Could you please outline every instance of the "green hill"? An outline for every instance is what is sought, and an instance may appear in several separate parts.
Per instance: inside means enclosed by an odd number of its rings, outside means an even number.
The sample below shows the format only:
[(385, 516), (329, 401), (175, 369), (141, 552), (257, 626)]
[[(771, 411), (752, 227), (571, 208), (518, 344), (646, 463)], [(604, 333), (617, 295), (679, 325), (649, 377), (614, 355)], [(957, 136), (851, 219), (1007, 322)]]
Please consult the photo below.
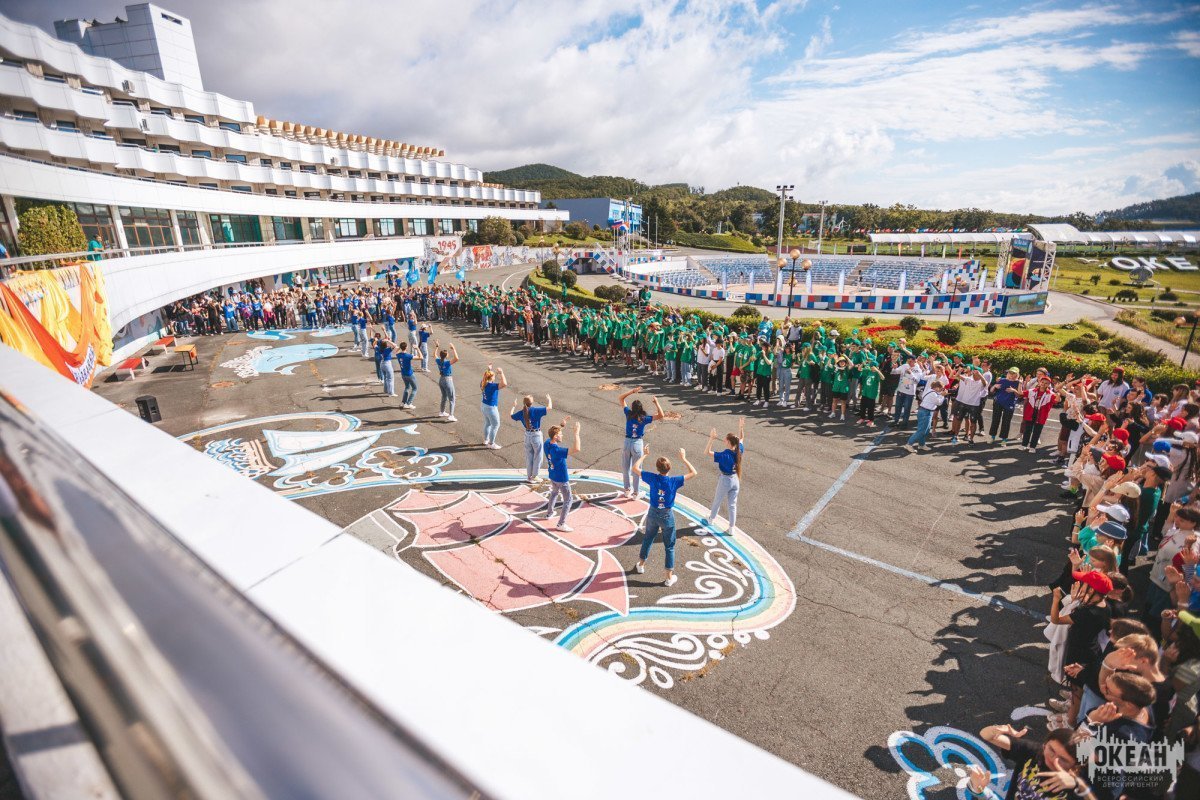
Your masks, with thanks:
[(583, 176), (552, 165), (539, 163), (516, 167), (504, 170), (484, 173), (483, 181), (491, 183), (500, 183), (517, 188), (526, 188), (524, 184), (534, 182), (579, 179)]
[(1105, 220), (1121, 220), (1183, 222), (1193, 225), (1200, 224), (1200, 192), (1135, 204), (1117, 210), (1102, 212), (1098, 218)]

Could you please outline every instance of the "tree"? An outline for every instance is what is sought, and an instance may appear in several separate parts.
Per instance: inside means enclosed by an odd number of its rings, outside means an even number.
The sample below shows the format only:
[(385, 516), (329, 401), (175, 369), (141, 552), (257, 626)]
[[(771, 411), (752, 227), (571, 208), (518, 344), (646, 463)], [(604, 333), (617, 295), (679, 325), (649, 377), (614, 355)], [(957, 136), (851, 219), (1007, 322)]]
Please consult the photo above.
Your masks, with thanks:
[(577, 274), (573, 271), (569, 269), (563, 269), (560, 274), (559, 283), (570, 289), (574, 288), (577, 282), (578, 278)]
[(586, 238), (588, 232), (586, 227), (581, 222), (575, 221), (567, 224), (564, 229), (564, 234), (569, 238), (576, 240), (582, 240)]
[(507, 219), (496, 217), (487, 217), (479, 223), (478, 232), (478, 239), (480, 244), (501, 245), (511, 245), (516, 243), (516, 237), (511, 224)]
[(664, 241), (674, 236), (677, 229), (675, 221), (672, 217), (667, 203), (658, 197), (651, 195), (642, 202), (642, 229), (649, 237)]
[(75, 212), (67, 206), (56, 204), (47, 204), (27, 208), (19, 216), (19, 226), (18, 243), (22, 255), (32, 256), (84, 251), (87, 247), (87, 240)]

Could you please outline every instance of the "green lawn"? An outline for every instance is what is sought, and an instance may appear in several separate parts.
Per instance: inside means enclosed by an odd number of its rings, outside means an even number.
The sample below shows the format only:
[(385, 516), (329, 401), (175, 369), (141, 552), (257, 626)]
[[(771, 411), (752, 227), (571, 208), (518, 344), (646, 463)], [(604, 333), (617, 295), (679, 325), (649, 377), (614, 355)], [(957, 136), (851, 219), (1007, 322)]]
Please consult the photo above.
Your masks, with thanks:
[[(1067, 256), (1056, 260), (1056, 276), (1052, 289), (1059, 291), (1088, 295), (1106, 301), (1121, 289), (1136, 292), (1139, 302), (1170, 306), (1182, 303), (1181, 307), (1200, 303), (1200, 294), (1189, 294), (1200, 291), (1200, 272), (1157, 271), (1152, 281), (1144, 286), (1135, 285), (1124, 271), (1103, 266), (1095, 262)], [(1169, 289), (1178, 292), (1178, 300), (1162, 300), (1159, 295)]]

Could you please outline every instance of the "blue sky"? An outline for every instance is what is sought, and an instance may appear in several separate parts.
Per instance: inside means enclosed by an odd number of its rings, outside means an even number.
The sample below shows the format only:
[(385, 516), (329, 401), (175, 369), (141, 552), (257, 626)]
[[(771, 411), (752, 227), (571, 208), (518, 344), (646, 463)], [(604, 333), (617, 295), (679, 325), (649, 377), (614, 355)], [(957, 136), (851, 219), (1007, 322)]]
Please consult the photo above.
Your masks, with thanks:
[[(967, 4), (938, 0), (610, 1), (382, 0), (163, 0), (193, 22), (207, 88), (251, 100), (265, 116), (444, 147), (448, 158), (488, 169), (543, 161), (582, 173), (627, 175), (651, 182), (682, 181), (712, 189), (738, 184), (796, 183), (799, 199), (957, 208), (971, 206), (1045, 213), (1105, 210), (1148, 199), (1200, 190), (1200, 5), (1168, 2)], [(2, 0), (4, 13), (49, 28), (53, 19), (78, 16), (112, 19), (124, 4), (107, 0)]]

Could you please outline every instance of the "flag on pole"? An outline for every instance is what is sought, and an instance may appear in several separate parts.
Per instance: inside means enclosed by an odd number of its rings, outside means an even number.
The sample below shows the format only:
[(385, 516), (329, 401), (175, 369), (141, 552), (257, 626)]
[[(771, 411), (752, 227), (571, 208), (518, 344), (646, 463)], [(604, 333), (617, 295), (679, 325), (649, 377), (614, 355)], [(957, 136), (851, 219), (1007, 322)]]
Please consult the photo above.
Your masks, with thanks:
[(466, 276), (466, 272), (465, 268), (460, 266), (456, 272), (455, 276), (460, 282), (465, 281)]
[(427, 280), (427, 285), (433, 285), (437, 277), (439, 270), (439, 263), (435, 260), (430, 267)]

